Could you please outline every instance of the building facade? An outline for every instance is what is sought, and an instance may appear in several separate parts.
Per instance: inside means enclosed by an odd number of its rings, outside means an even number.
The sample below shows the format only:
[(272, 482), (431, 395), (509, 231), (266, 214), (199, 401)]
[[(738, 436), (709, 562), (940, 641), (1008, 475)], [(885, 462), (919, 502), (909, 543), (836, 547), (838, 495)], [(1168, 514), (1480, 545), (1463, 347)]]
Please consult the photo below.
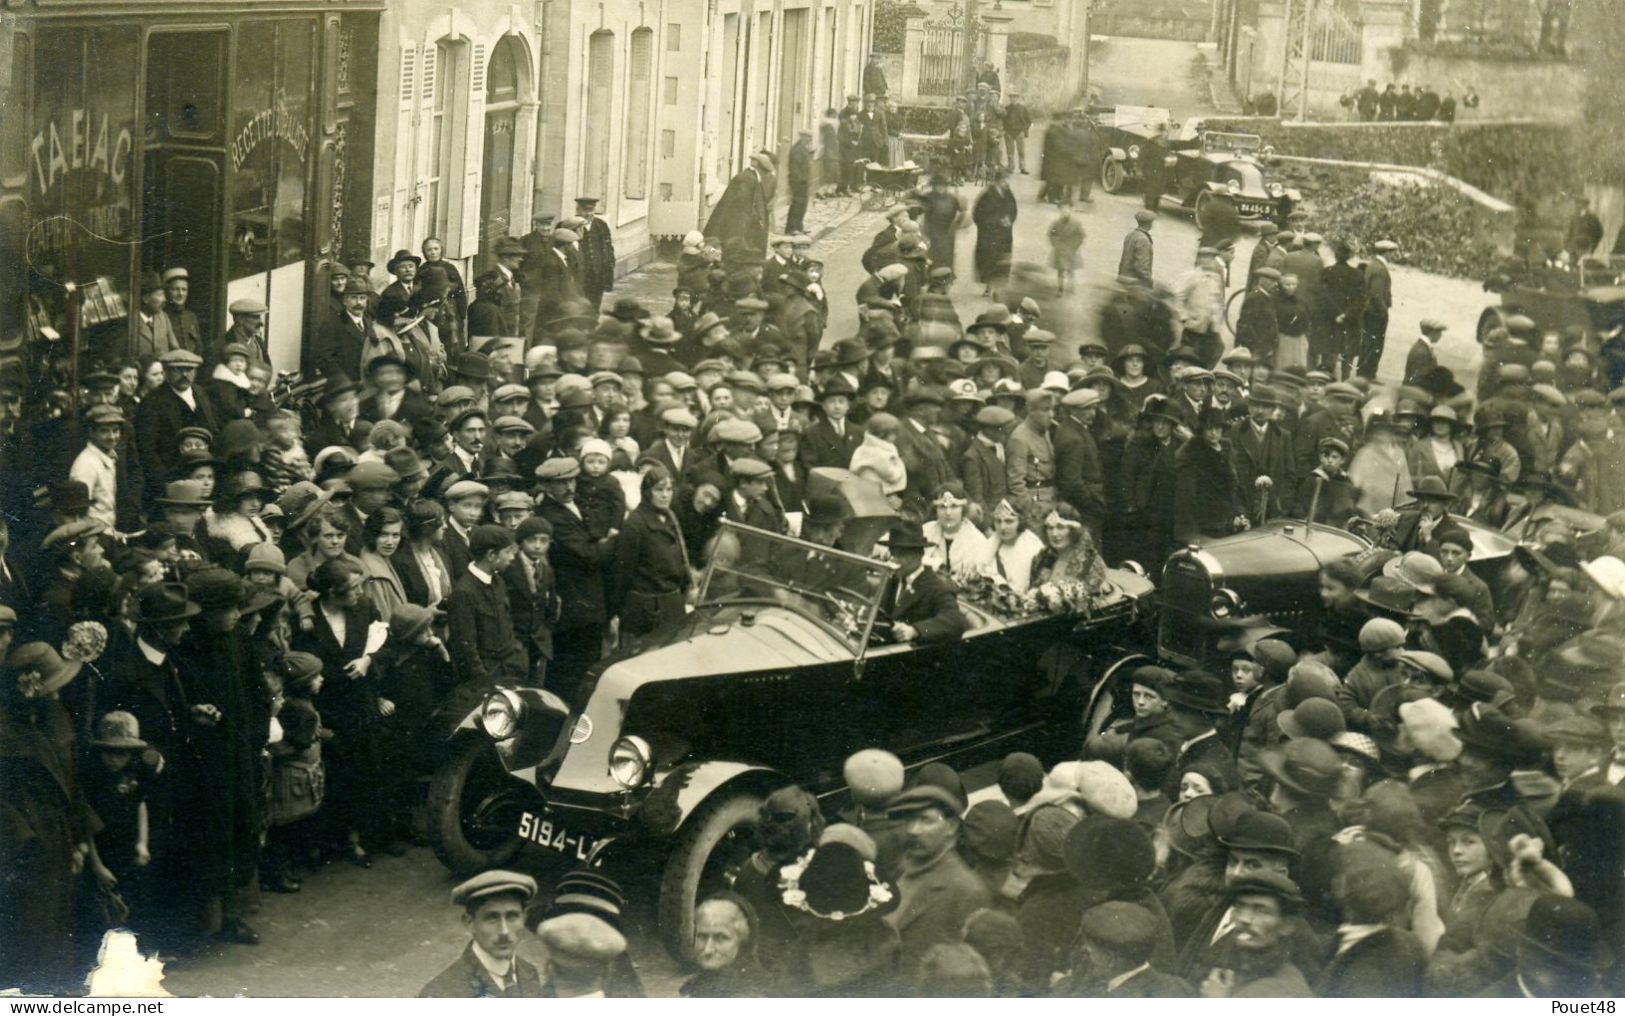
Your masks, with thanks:
[(394, 4), (382, 15), (378, 69), (378, 137), (373, 169), (371, 250), (380, 266), (395, 249), (417, 249), (428, 235), (443, 239), (448, 256), (472, 272), (484, 268), (495, 239), (527, 234), (536, 215), (568, 216), (578, 197), (597, 197), (601, 216), (612, 226), (623, 271), (650, 258), (655, 242), (700, 226), (732, 174), (763, 147), (780, 153), (859, 83), (871, 29), (871, 5), (853, 0), (534, 0), (527, 4), (459, 0), (449, 8)]
[[(115, 358), (137, 312), (139, 273), (181, 267), (191, 273), (189, 307), (197, 313), (207, 337), (227, 328), (227, 304), (250, 295), (268, 302), (271, 352), (278, 366), (293, 367), (317, 283), (313, 263), (367, 236), (374, 135), (374, 86), (380, 1), (290, 0), (271, 5), (245, 0), (183, 0), (157, 5), (119, 0), (41, 0), (5, 13), (0, 24), (0, 353), (33, 356), (77, 332), (89, 351)], [(70, 320), (70, 282), (83, 303), (76, 330)]]

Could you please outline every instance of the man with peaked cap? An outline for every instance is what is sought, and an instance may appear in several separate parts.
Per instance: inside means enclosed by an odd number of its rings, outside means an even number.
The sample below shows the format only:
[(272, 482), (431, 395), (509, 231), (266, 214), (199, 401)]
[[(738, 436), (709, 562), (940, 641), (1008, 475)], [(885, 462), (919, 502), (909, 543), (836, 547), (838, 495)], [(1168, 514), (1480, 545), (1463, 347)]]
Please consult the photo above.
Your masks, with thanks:
[(594, 311), (599, 307), (604, 293), (614, 289), (616, 258), (611, 231), (607, 223), (596, 214), (599, 201), (596, 197), (576, 197), (575, 202), (577, 216), (584, 220), (581, 229), (580, 253), (584, 272), (583, 296)]
[(903, 842), (897, 879), (900, 898), (899, 907), (885, 918), (897, 930), (902, 946), (903, 969), (912, 969), (932, 946), (957, 942), (966, 918), (990, 902), (990, 892), (960, 854), (958, 847), (961, 825), (961, 803), (949, 792), (935, 785), (922, 784), (898, 794), (886, 808), (887, 816), (901, 827)]
[(185, 427), (203, 427), (211, 433), (218, 433), (223, 422), (218, 419), (212, 400), (196, 383), (197, 373), (202, 364), (201, 357), (187, 349), (174, 349), (160, 357), (164, 373), (164, 384), (146, 394), (138, 406), (134, 422), (135, 440), (143, 471), (149, 484), (160, 484), (179, 464), (178, 434)]
[(192, 352), (200, 356), (206, 351), (207, 344), (199, 319), (194, 311), (187, 306), (189, 291), (189, 273), (185, 267), (171, 267), (163, 272), (162, 279), (165, 296), (163, 311), (169, 319), (170, 326), (178, 347)]
[(548, 559), (554, 570), (561, 607), (553, 638), (554, 657), (549, 667), (548, 688), (570, 702), (579, 682), (600, 655), (605, 627), (608, 622), (606, 582), (614, 557), (614, 537), (593, 535), (576, 497), (576, 484), (581, 471), (577, 459), (564, 457), (546, 460), (535, 469), (543, 494), (536, 513), (553, 527)]
[(1079, 930), (1078, 955), (1074, 960), (1074, 973), (1056, 991), (1072, 997), (1137, 998), (1188, 998), (1194, 994), (1189, 984), (1180, 978), (1151, 967), (1150, 959), (1158, 941), (1158, 924), (1153, 914), (1140, 904), (1114, 900), (1098, 904), (1083, 913)]
[(1225, 919), (1230, 928), (1213, 947), (1215, 962), (1201, 982), (1199, 990), (1206, 998), (1313, 998), (1308, 982), (1290, 957), (1291, 919), (1303, 903), (1298, 887), (1288, 876), (1265, 868), (1229, 881), (1226, 887), (1229, 904)]
[(543, 997), (541, 979), (536, 967), (518, 956), (516, 950), (525, 921), (525, 908), (537, 893), (536, 881), (528, 875), (494, 869), (472, 877), (451, 890), (451, 903), (463, 909), (462, 921), (470, 934), (470, 942), (460, 957), (421, 989), (419, 998)]
[(224, 362), (224, 346), (234, 343), (242, 345), (249, 351), (252, 362), (268, 364), (270, 360), (265, 330), (268, 307), (261, 301), (251, 297), (244, 297), (231, 302), (227, 309), (233, 322), (212, 349), (210, 359), (216, 363)]

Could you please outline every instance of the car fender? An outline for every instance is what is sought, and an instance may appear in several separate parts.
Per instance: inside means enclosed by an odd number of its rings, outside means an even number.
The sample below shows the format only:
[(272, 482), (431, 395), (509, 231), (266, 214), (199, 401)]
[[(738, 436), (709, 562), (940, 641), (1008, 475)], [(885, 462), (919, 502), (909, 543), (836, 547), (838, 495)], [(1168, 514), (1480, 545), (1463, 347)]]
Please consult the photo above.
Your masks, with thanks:
[(1203, 181), (1203, 187), (1207, 192), (1228, 197), (1232, 196), (1225, 185), (1217, 181), (1211, 180)]
[(726, 788), (743, 785), (772, 786), (791, 782), (784, 775), (769, 767), (727, 760), (714, 760), (678, 766), (665, 774), (639, 808), (640, 816), (652, 831), (662, 834), (673, 834), (719, 792)]
[(1114, 146), (1109, 149), (1108, 155), (1115, 161), (1127, 161), (1128, 155), (1126, 149)]

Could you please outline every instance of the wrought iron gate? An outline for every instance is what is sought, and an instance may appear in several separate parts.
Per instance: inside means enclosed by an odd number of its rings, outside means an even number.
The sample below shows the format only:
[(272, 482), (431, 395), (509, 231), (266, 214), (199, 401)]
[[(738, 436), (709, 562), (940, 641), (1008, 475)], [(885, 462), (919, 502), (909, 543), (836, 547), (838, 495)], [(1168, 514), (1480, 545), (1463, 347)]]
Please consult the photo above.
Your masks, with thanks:
[(925, 22), (917, 93), (923, 96), (951, 96), (963, 94), (971, 85), (973, 71), (967, 67), (966, 55), (968, 48), (974, 51), (978, 62), (986, 57), (986, 36), (979, 19), (967, 22), (964, 10), (955, 3), (941, 17)]

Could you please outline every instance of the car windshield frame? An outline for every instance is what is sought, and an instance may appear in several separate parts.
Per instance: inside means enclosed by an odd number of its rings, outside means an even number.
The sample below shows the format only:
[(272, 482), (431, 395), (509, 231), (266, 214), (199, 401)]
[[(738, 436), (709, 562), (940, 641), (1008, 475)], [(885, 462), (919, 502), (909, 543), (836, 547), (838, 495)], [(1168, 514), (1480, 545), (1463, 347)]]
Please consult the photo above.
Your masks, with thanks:
[[(830, 632), (860, 657), (868, 645), (888, 583), (897, 570), (895, 564), (723, 519), (718, 535), (731, 534), (739, 543), (739, 557), (733, 562), (720, 564), (720, 555), (713, 552), (702, 575), (696, 597), (697, 606), (726, 606), (732, 604), (777, 604), (805, 616)], [(773, 569), (789, 560), (819, 561), (819, 569), (830, 575), (849, 570), (855, 583), (839, 587), (853, 596), (837, 596), (833, 590), (797, 588), (792, 579)], [(773, 554), (775, 548), (790, 554), (790, 558)]]
[(1263, 143), (1261, 136), (1250, 134), (1231, 132), (1205, 131), (1202, 138), (1202, 150), (1203, 154), (1216, 153), (1225, 153), (1246, 156), (1255, 156), (1262, 151)]

